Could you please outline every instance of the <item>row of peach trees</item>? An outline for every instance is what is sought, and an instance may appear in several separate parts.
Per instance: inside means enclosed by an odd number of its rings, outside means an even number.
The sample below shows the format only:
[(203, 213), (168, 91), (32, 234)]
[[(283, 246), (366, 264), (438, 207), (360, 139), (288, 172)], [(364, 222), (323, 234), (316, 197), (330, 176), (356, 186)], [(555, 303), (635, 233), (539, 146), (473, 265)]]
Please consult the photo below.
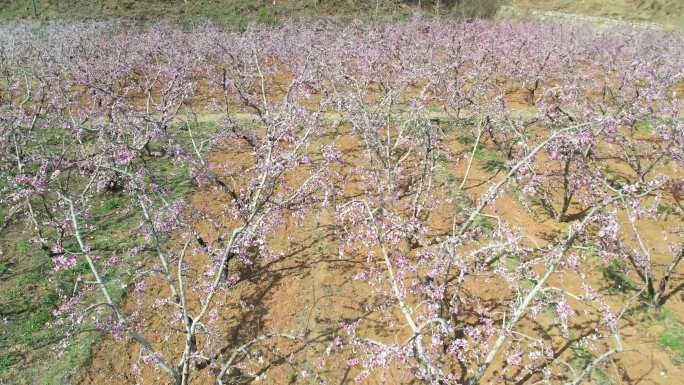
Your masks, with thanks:
[[(228, 33), (210, 25), (190, 31), (162, 25), (143, 30), (108, 24), (3, 27), (0, 33), (0, 148), (1, 202), (7, 213), (1, 227), (23, 226), (52, 259), (55, 274), (83, 263), (89, 268), (76, 287), (62, 289), (63, 305), (55, 311), (55, 326), (67, 337), (93, 325), (123, 342), (140, 344), (144, 363), (158, 368), (174, 384), (190, 384), (194, 373), (209, 370), (217, 384), (230, 383), (235, 376), (260, 376), (250, 362), (258, 361), (258, 348), (281, 338), (309, 345), (301, 330), (270, 330), (234, 346), (226, 346), (226, 333), (215, 322), (246, 270), (284, 257), (268, 243), (291, 220), (333, 210), (340, 254), (366, 261), (356, 278), (368, 282), (373, 296), (369, 310), (394, 334), (386, 338), (368, 336), (362, 319), (345, 324), (340, 334), (326, 336), (335, 352), (343, 352), (358, 382), (389, 367), (427, 384), (475, 384), (490, 381), (579, 384), (627, 350), (619, 333), (625, 312), (640, 302), (659, 309), (680, 287), (674, 279), (684, 254), (678, 229), (672, 229), (670, 263), (663, 267), (653, 262), (651, 240), (640, 236), (640, 219), (661, 219), (664, 204), (680, 219), (684, 125), (679, 109), (684, 63), (681, 34), (630, 30), (598, 31), (586, 26), (569, 27), (548, 23), (473, 22), (454, 24), (431, 20), (414, 20), (390, 26), (290, 25)], [(123, 255), (91, 246), (88, 235), (99, 227), (93, 211), (108, 194), (124, 195), (140, 218), (136, 245)], [(527, 233), (490, 213), (497, 199), (511, 190), (535, 214), (554, 218), (565, 230), (542, 244), (526, 242)], [(622, 261), (640, 287), (617, 308), (590, 277), (595, 265)], [(162, 163), (184, 172), (194, 188), (220, 195), (218, 207), (199, 209), (173, 193)], [(139, 269), (129, 286), (155, 300), (133, 311), (124, 311), (112, 294), (111, 276), (121, 269)], [(485, 147), (501, 159), (498, 170), (479, 196), (465, 190), (476, 154)], [(152, 342), (142, 320), (148, 305), (166, 322), (163, 340)], [(587, 346), (596, 354), (579, 367), (570, 364), (562, 346)], [(336, 144), (338, 130), (346, 130), (358, 143), (361, 159), (340, 152)], [(211, 162), (208, 155), (217, 147), (236, 156), (232, 161)], [(558, 286), (558, 276), (580, 281), (581, 293)], [(494, 300), (477, 288), (484, 282), (501, 290)], [(453, 136), (469, 138), (463, 151), (453, 151)], [(336, 174), (343, 168), (353, 169), (354, 178), (344, 180)], [(463, 164), (455, 182), (443, 176)], [(436, 213), (450, 217), (448, 225), (434, 223)], [(163, 283), (164, 290), (146, 285), (151, 278)], [(209, 234), (199, 232), (196, 223), (209, 223)], [(209, 115), (215, 124), (200, 124)]]

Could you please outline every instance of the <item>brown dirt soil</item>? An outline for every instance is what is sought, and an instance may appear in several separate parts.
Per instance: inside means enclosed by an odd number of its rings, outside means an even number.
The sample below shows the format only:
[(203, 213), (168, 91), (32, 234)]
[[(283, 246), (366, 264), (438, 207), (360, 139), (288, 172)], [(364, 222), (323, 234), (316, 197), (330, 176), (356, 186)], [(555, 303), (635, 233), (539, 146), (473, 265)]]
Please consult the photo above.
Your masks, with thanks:
[[(281, 226), (269, 242), (270, 248), (283, 252), (283, 257), (262, 264), (241, 274), (240, 281), (226, 296), (218, 298), (220, 312), (212, 327), (226, 336), (225, 348), (235, 347), (267, 332), (304, 333), (306, 343), (283, 340), (271, 340), (259, 347), (264, 359), (251, 369), (260, 373), (268, 384), (308, 384), (317, 376), (330, 384), (350, 384), (358, 372), (346, 364), (349, 352), (331, 349), (333, 340), (345, 322), (364, 319), (362, 332), (371, 337), (387, 341), (408, 332), (402, 329), (388, 330), (381, 321), (373, 328), (374, 320), (369, 311), (372, 290), (365, 282), (353, 279), (366, 262), (364, 257), (347, 254), (340, 259), (331, 212), (308, 214), (301, 223), (294, 216)], [(661, 326), (648, 322), (649, 314), (629, 316), (624, 331), (624, 344), (630, 350), (616, 357), (622, 369), (614, 368), (624, 384), (669, 384), (684, 377), (684, 367), (674, 364), (670, 353), (655, 342)], [(78, 385), (167, 384), (164, 374), (142, 363), (139, 346), (107, 337), (95, 350), (90, 363), (81, 374)], [(499, 198), (485, 213), (511, 224), (524, 232), (528, 246), (539, 246), (567, 228), (568, 223), (558, 223), (549, 215), (528, 211), (514, 193), (508, 192)], [(183, 334), (179, 331), (168, 332), (164, 329), (172, 315), (170, 308), (153, 309), (153, 296), (129, 293), (122, 306), (127, 313), (138, 312), (142, 332), (157, 348), (182, 347)], [(334, 141), (344, 156), (346, 165), (330, 183), (334, 185), (346, 180), (344, 195), (354, 195), (361, 187), (352, 168), (364, 164), (361, 144), (341, 123), (336, 136), (320, 138), (324, 141)], [(669, 256), (664, 236), (671, 237), (670, 230), (683, 224), (675, 217), (662, 221), (639, 221), (638, 225), (657, 262), (665, 265)], [(213, 217), (229, 217), (230, 203), (214, 190), (198, 189), (189, 198), (193, 211), (209, 213)], [(215, 169), (238, 170), (249, 164), (249, 156), (239, 144), (227, 143), (215, 149), (209, 160)], [(500, 173), (490, 173), (476, 161), (468, 176), (464, 192), (473, 201), (504, 175)], [(471, 151), (454, 138), (447, 138), (444, 143), (450, 155), (445, 170), (460, 183)], [(384, 372), (379, 371), (364, 380), (364, 384), (408, 384), (414, 382), (399, 368), (392, 368)], [(470, 290), (493, 300), (507, 294), (508, 289), (499, 281), (484, 277)], [(448, 232), (454, 219), (451, 214), (453, 206), (430, 212), (429, 222), (434, 232)], [(569, 273), (555, 275), (549, 283), (576, 293), (581, 293), (581, 280)], [(510, 102), (523, 108), (529, 105), (527, 91), (512, 88), (506, 95)], [(195, 370), (192, 385), (211, 384), (216, 368)], [(666, 306), (679, 320), (684, 320), (684, 304), (680, 296), (674, 296)], [(215, 229), (207, 221), (197, 220), (196, 229), (209, 243), (215, 239)], [(146, 282), (150, 293), (159, 292), (168, 297), (166, 286), (161, 280), (149, 278)], [(190, 265), (206, 269), (206, 255), (191, 253), (187, 258)], [(557, 331), (548, 329), (559, 355), (568, 350)], [(599, 268), (588, 272), (588, 281), (600, 287), (606, 286)], [(597, 320), (590, 317), (578, 320), (578, 334), (591, 330)], [(481, 383), (492, 382), (500, 372), (496, 363)], [(446, 195), (451, 186), (443, 180), (439, 180), (436, 194)], [(681, 170), (656, 170), (682, 178)], [(189, 298), (192, 310), (197, 312), (198, 298)], [(140, 376), (134, 376), (130, 371), (136, 366), (140, 367)], [(177, 356), (179, 352), (161, 349), (161, 353)], [(184, 240), (172, 238), (171, 245), (181, 245)], [(560, 192), (554, 191), (554, 201), (560, 201)], [(635, 241), (627, 234), (624, 240), (631, 244)], [(295, 174), (287, 177), (293, 181), (302, 177)], [(166, 334), (177, 345), (164, 341)], [(629, 170), (620, 165), (620, 172), (628, 174)], [(527, 323), (522, 328), (541, 327)], [(572, 206), (572, 210), (581, 210), (580, 206)], [(525, 379), (534, 382), (535, 376)]]
[[(339, 331), (342, 321), (364, 317), (370, 290), (364, 283), (352, 279), (363, 260), (338, 259), (336, 242), (329, 232), (330, 224), (329, 214), (323, 213), (319, 217), (309, 216), (301, 227), (288, 223), (272, 241), (286, 253), (286, 257), (262, 267), (258, 281), (247, 280), (237, 287), (224, 302), (217, 327), (226, 330), (232, 337), (228, 344), (244, 341), (263, 331), (305, 330), (312, 342), (304, 350), (300, 344), (279, 341), (275, 346), (279, 351), (266, 355), (272, 361), (264, 373), (269, 384), (307, 383), (306, 376), (317, 373), (332, 383), (349, 383), (356, 373), (345, 366), (345, 355), (321, 355), (330, 344), (330, 337)], [(635, 350), (620, 355), (619, 360), (627, 370), (620, 375), (628, 384), (667, 384), (671, 379), (684, 377), (684, 368), (673, 364), (669, 353), (653, 342), (657, 331), (644, 329), (637, 319), (633, 325), (626, 328), (624, 334), (625, 344)], [(106, 338), (94, 353), (89, 367), (84, 371), (79, 384), (134, 384), (137, 379), (130, 374), (132, 365), (141, 365), (143, 384), (164, 383), (163, 374), (140, 363), (138, 346)], [(532, 215), (512, 195), (508, 194), (498, 200), (489, 212), (524, 230), (532, 244), (541, 244), (549, 233), (562, 227), (551, 219)], [(665, 244), (657, 241), (673, 222), (644, 222), (639, 224), (645, 238), (652, 241), (656, 259), (666, 255)], [(159, 343), (167, 317), (154, 313), (144, 314), (146, 337)], [(492, 176), (475, 165), (469, 176), (466, 191), (474, 196), (484, 191)], [(224, 205), (209, 192), (200, 190), (191, 197), (192, 206), (200, 210), (217, 210)], [(483, 280), (476, 289), (480, 294), (489, 293), (493, 299), (500, 295), (502, 289), (496, 281)], [(336, 141), (342, 151), (353, 157), (359, 145), (350, 136), (342, 136)], [(579, 292), (578, 281), (570, 277), (558, 276), (552, 284), (560, 285), (572, 292)], [(123, 304), (126, 311), (134, 311), (136, 302), (149, 303), (150, 299), (130, 295)], [(212, 157), (212, 161), (222, 164), (240, 157), (234, 153), (219, 152)], [(676, 297), (668, 306), (680, 319), (684, 319), (684, 306)], [(388, 373), (390, 383), (408, 383), (399, 369)], [(193, 384), (210, 384), (206, 369), (194, 378)], [(391, 336), (388, 330), (366, 330), (380, 338)], [(453, 173), (462, 176), (465, 162), (459, 162)], [(379, 383), (382, 372), (368, 379), (364, 383)], [(152, 281), (147, 283), (164, 291), (165, 284)], [(448, 226), (448, 218), (434, 219)], [(205, 233), (204, 226), (199, 226), (200, 232)], [(287, 234), (295, 235), (288, 240)], [(497, 374), (495, 370), (488, 379)]]

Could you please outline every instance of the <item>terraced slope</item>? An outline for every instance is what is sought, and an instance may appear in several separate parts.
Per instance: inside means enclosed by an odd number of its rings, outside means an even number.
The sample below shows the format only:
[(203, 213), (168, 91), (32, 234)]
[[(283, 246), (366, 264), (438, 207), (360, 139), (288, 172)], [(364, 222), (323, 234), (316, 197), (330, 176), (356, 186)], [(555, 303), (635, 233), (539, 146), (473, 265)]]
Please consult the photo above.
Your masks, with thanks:
[(629, 20), (648, 21), (681, 26), (684, 19), (684, 2), (680, 0), (513, 0), (511, 6), (520, 11), (539, 11), (543, 12), (547, 11), (593, 16), (616, 18)]

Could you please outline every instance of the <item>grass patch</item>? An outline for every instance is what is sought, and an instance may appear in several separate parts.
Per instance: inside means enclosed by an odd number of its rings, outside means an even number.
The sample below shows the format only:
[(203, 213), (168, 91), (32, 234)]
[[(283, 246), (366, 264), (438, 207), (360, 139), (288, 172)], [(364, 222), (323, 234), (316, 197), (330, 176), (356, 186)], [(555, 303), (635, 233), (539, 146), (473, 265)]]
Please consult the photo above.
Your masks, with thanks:
[(4, 261), (0, 261), (0, 278), (4, 278), (10, 271), (10, 264)]
[(483, 169), (490, 173), (494, 173), (507, 170), (507, 169), (505, 160), (496, 152), (488, 149), (480, 145), (475, 153), (475, 159), (482, 165)]
[(678, 365), (684, 363), (684, 328), (681, 329), (671, 330), (662, 333), (658, 338), (659, 343), (665, 347), (670, 349), (676, 353), (674, 359)]
[(56, 361), (48, 368), (43, 376), (43, 382), (46, 384), (69, 384), (74, 378), (83, 364), (90, 358), (92, 352), (92, 348), (101, 338), (99, 334), (95, 333), (89, 333), (76, 336), (75, 341), (68, 345), (67, 349), (63, 353), (62, 357)]
[(684, 364), (684, 323), (678, 320), (672, 312), (664, 308), (661, 313), (660, 317), (665, 326), (665, 330), (659, 334), (657, 339), (660, 345), (672, 351), (674, 355), (672, 358), (673, 363), (680, 365)]
[[(596, 356), (584, 347), (574, 346), (572, 349), (574, 354), (569, 363), (572, 366), (576, 373), (580, 372), (596, 359)], [(597, 385), (612, 385), (613, 383), (605, 372), (599, 368), (595, 368), (589, 375), (589, 383)]]
[[(26, 385), (31, 384), (54, 385), (70, 383), (74, 376), (90, 356), (92, 345), (100, 339), (98, 333), (84, 333), (71, 340), (58, 359), (53, 349), (60, 340), (61, 330), (50, 325), (55, 319), (52, 312), (65, 300), (62, 296), (70, 296), (79, 278), (89, 280), (90, 270), (85, 260), (79, 257), (77, 265), (69, 269), (54, 273), (51, 258), (33, 239), (36, 235), (19, 221), (13, 223), (0, 234), (0, 242), (6, 252), (0, 260), (0, 290), (5, 294), (0, 297), (0, 313), (6, 321), (0, 331), (0, 384)], [(139, 229), (142, 214), (136, 202), (129, 195), (112, 192), (103, 192), (94, 198), (89, 222), (95, 224), (93, 230), (82, 229), (84, 238), (94, 254), (102, 258), (100, 263), (105, 263), (112, 256), (124, 257), (125, 262), (103, 274), (115, 302), (120, 302), (126, 293), (125, 289), (131, 273), (129, 262), (148, 257), (149, 253), (144, 250), (139, 254), (127, 259), (128, 250), (142, 242), (142, 235)], [(169, 193), (165, 195), (168, 200), (180, 199), (191, 190), (187, 168), (175, 166), (172, 156), (160, 156), (147, 159), (147, 164), (155, 179), (155, 183)], [(79, 247), (72, 237), (64, 240), (62, 245), (66, 251), (79, 252)], [(57, 236), (47, 229), (43, 236), (52, 240)], [(99, 292), (95, 292), (86, 301), (94, 301)], [(197, 128), (210, 130), (211, 122)]]
[[(482, 168), (488, 172), (493, 173), (504, 171), (507, 169), (505, 160), (497, 151), (487, 148), (485, 144), (481, 140), (474, 154), (474, 159), (479, 163)], [(475, 137), (470, 134), (466, 134), (458, 137), (458, 141), (465, 146), (468, 150), (470, 152), (475, 143)]]
[[(418, 4), (412, 0), (389, 1), (336, 0), (304, 0), (276, 1), (232, 0), (167, 1), (157, 0), (140, 1), (134, 0), (75, 0), (71, 1), (49, 0), (22, 1), (0, 2), (0, 19), (8, 20), (19, 19), (45, 21), (56, 20), (71, 21), (119, 19), (144, 24), (162, 21), (191, 26), (205, 23), (209, 21), (215, 24), (237, 28), (243, 28), (254, 23), (273, 25), (296, 19), (304, 21), (322, 19), (343, 23), (347, 23), (353, 20), (380, 21), (394, 21), (408, 18), (419, 10)], [(439, 14), (443, 16), (455, 18), (494, 17), (504, 0), (460, 0), (453, 2), (442, 2), (440, 7), (436, 7), (437, 2), (424, 1), (420, 10), (423, 14)]]
[(661, 217), (665, 217), (666, 218), (671, 215), (675, 216), (679, 216), (680, 214), (679, 210), (674, 206), (673, 205), (662, 202), (657, 204), (656, 210), (656, 214)]
[(600, 270), (604, 278), (609, 284), (606, 290), (611, 294), (625, 293), (631, 291), (637, 290), (636, 285), (627, 277), (624, 263), (618, 260), (614, 260), (606, 265), (601, 267)]
[(0, 375), (1, 375), (5, 373), (13, 366), (17, 364), (20, 360), (20, 359), (17, 355), (10, 353), (0, 353)]
[(486, 232), (490, 232), (495, 230), (495, 226), (490, 217), (480, 214), (475, 219), (473, 223), (473, 226), (481, 229)]

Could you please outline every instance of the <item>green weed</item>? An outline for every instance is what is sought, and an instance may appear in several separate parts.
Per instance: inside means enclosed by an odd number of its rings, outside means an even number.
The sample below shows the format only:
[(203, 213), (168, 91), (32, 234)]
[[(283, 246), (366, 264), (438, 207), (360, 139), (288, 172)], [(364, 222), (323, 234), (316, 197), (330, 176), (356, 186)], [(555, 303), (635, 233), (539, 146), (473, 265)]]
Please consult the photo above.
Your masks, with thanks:
[(664, 309), (661, 313), (660, 317), (666, 326), (665, 330), (658, 336), (658, 342), (664, 347), (670, 350), (676, 354), (673, 358), (673, 362), (677, 364), (684, 364), (684, 324), (675, 317), (673, 313), (666, 309)]
[(4, 374), (6, 372), (13, 366), (17, 364), (20, 360), (20, 359), (17, 355), (10, 353), (1, 353), (0, 356), (0, 375)]
[[(577, 374), (583, 370), (596, 359), (596, 356), (587, 349), (579, 346), (575, 346), (572, 348), (574, 355), (570, 362), (570, 364)], [(610, 385), (613, 383), (605, 372), (599, 368), (595, 368), (589, 375), (589, 383), (600, 385)]]
[(487, 171), (492, 173), (506, 170), (506, 165), (504, 160), (499, 154), (494, 151), (487, 149), (483, 147), (479, 147), (475, 154), (475, 159), (482, 164), (483, 168)]
[(625, 274), (626, 268), (625, 270), (624, 264), (617, 260), (613, 260), (607, 265), (601, 268), (602, 275), (606, 281), (610, 283), (607, 289), (608, 292), (614, 294), (637, 290), (634, 284)]

